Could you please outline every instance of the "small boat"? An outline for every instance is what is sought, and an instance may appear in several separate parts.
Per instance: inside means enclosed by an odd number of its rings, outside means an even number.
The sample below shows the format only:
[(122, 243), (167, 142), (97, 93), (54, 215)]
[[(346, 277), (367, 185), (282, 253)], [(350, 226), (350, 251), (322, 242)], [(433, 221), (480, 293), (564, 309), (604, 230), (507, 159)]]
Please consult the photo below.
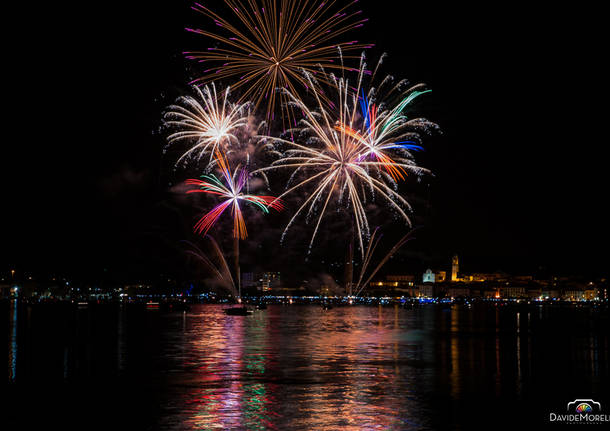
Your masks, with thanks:
[(153, 310), (158, 310), (159, 308), (159, 303), (157, 302), (150, 301), (146, 303), (146, 309)]
[(252, 311), (248, 310), (247, 308), (242, 306), (243, 307), (235, 307), (224, 309), (224, 313), (228, 315), (245, 316), (252, 314)]
[(322, 303), (322, 308), (325, 310), (329, 310), (333, 308), (331, 304), (327, 303)]
[(259, 310), (266, 310), (267, 308), (267, 304), (265, 303), (259, 303), (261, 304), (257, 304), (256, 308)]

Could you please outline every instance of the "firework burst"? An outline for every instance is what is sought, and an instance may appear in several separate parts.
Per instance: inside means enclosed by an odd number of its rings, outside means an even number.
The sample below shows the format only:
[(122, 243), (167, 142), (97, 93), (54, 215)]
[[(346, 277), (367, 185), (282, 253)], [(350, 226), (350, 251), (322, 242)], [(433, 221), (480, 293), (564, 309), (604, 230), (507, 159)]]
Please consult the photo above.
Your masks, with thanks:
[[(381, 165), (373, 165), (377, 170), (380, 166), (391, 176), (394, 181), (405, 180), (407, 173), (402, 165), (411, 159), (411, 151), (419, 151), (423, 150), (416, 140), (405, 140), (401, 141), (397, 139), (407, 139), (408, 136), (415, 137), (409, 127), (421, 123), (420, 118), (411, 122), (402, 113), (405, 108), (413, 99), (431, 90), (419, 91), (411, 89), (408, 96), (401, 100), (399, 104), (388, 110), (378, 111), (376, 104), (370, 101), (362, 88), (359, 100), (362, 121), (361, 130), (354, 130), (351, 126), (344, 123), (339, 123), (334, 126), (336, 130), (349, 136), (362, 144), (364, 151), (359, 155), (362, 160), (370, 159), (378, 161)], [(406, 153), (402, 152), (405, 157), (400, 156), (395, 160), (391, 157), (390, 152), (400, 152), (406, 149)]]
[[(185, 52), (186, 57), (207, 65), (203, 73), (194, 83), (204, 83), (220, 79), (227, 79), (237, 82), (233, 87), (242, 89), (242, 100), (252, 100), (257, 107), (264, 101), (267, 121), (273, 119), (278, 99), (284, 108), (288, 99), (281, 91), (276, 98), (276, 88), (285, 89), (295, 96), (309, 86), (302, 74), (303, 70), (315, 74), (319, 65), (330, 70), (344, 69), (343, 63), (338, 61), (338, 47), (347, 52), (373, 46), (359, 43), (355, 40), (337, 43), (332, 42), (349, 31), (362, 26), (368, 19), (360, 17), (361, 11), (350, 11), (356, 0), (342, 7), (335, 7), (335, 0), (223, 0), (236, 18), (235, 25), (199, 3), (195, 3), (193, 9), (212, 19), (220, 31), (187, 28), (187, 30), (210, 38), (220, 45), (203, 51)], [(282, 122), (293, 126), (294, 117), (291, 109), (283, 109)]]
[(213, 160), (213, 155), (219, 151), (226, 153), (239, 144), (239, 140), (235, 134), (238, 130), (248, 124), (248, 104), (234, 104), (229, 102), (228, 98), (230, 89), (226, 88), (219, 98), (214, 83), (204, 86), (202, 90), (195, 85), (193, 88), (198, 97), (184, 96), (179, 98), (177, 104), (169, 106), (165, 116), (165, 125), (178, 130), (168, 136), (168, 146), (180, 141), (189, 141), (195, 143), (177, 159), (176, 165), (192, 157), (196, 157), (199, 161), (204, 154), (210, 154), (209, 165)]
[(248, 171), (238, 166), (231, 174), (226, 158), (220, 152), (216, 152), (215, 159), (225, 183), (212, 174), (202, 176), (203, 180), (195, 179), (186, 180), (187, 185), (199, 187), (197, 189), (188, 191), (187, 193), (203, 193), (220, 196), (222, 201), (196, 223), (195, 231), (202, 235), (206, 235), (210, 228), (215, 224), (226, 209), (230, 207), (233, 220), (233, 238), (245, 239), (248, 235), (242, 211), (240, 207), (240, 202), (248, 202), (267, 214), (270, 208), (280, 211), (284, 208), (281, 200), (272, 196), (261, 196), (244, 193), (248, 177)]
[[(299, 215), (306, 212), (309, 219), (317, 210), (315, 225), (309, 247), (311, 248), (323, 218), (332, 200), (350, 210), (359, 242), (361, 252), (364, 256), (364, 245), (370, 235), (366, 209), (367, 196), (386, 203), (410, 226), (410, 220), (407, 213), (411, 205), (397, 192), (397, 181), (406, 179), (408, 175), (420, 176), (428, 171), (415, 163), (412, 151), (422, 149), (419, 145), (419, 133), (436, 125), (423, 119), (409, 120), (403, 112), (413, 99), (424, 92), (417, 86), (401, 91), (399, 85), (393, 85), (386, 94), (399, 94), (399, 103), (382, 102), (376, 105), (372, 98), (378, 99), (383, 86), (388, 84), (386, 78), (378, 88), (372, 88), (365, 94), (363, 84), (366, 67), (363, 58), (355, 86), (351, 86), (346, 78), (337, 78), (330, 73), (323, 82), (332, 82), (331, 90), (336, 96), (336, 102), (327, 103), (320, 98), (320, 82), (310, 74), (304, 74), (316, 96), (317, 104), (316, 110), (310, 110), (301, 99), (287, 91), (291, 104), (305, 113), (299, 127), (292, 132), (301, 139), (293, 140), (275, 139), (288, 148), (279, 160), (254, 172), (262, 174), (266, 178), (267, 171), (289, 168), (294, 170), (285, 191), (279, 198), (307, 186), (312, 187), (313, 191), (300, 206), (287, 225), (282, 239)], [(304, 175), (304, 179), (296, 180), (298, 172)]]

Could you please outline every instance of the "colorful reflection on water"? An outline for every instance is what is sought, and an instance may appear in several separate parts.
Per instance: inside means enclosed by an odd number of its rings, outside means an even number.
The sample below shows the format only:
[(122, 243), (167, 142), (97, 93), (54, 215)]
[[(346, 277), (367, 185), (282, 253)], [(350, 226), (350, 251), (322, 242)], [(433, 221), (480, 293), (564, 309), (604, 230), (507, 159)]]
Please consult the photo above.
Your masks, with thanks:
[(225, 315), (218, 305), (195, 305), (190, 312), (171, 313), (115, 307), (55, 311), (39, 308), (24, 313), (13, 303), (8, 310), (8, 379), (16, 388), (42, 379), (56, 385), (80, 384), (97, 378), (95, 391), (114, 396), (126, 388), (129, 395), (121, 401), (129, 406), (132, 396), (138, 397), (149, 429), (210, 430), (221, 429), (283, 430), (290, 429), (326, 430), (467, 428), (477, 417), (467, 414), (473, 403), (482, 409), (478, 415), (499, 416), (546, 397), (549, 407), (578, 390), (594, 398), (608, 391), (608, 332), (593, 326), (591, 311), (550, 310), (535, 308), (512, 309), (491, 306), (442, 308), (431, 305), (408, 311), (397, 306), (372, 307), (354, 306), (324, 310), (319, 307), (273, 305), (248, 317)]
[(189, 371), (189, 381), (174, 381), (169, 403), (165, 406), (164, 425), (170, 427), (178, 425), (186, 429), (288, 429), (305, 426), (310, 429), (386, 429), (403, 424), (425, 425), (426, 419), (420, 416), (425, 407), (412, 396), (408, 405), (403, 401), (420, 386), (425, 386), (425, 372), (409, 373), (409, 369), (424, 361), (424, 337), (418, 329), (403, 331), (408, 324), (403, 310), (359, 307), (325, 311), (314, 307), (285, 307), (277, 306), (249, 317), (228, 317), (211, 307), (204, 308), (202, 313), (190, 313), (188, 327), (174, 340), (187, 346), (172, 367)]

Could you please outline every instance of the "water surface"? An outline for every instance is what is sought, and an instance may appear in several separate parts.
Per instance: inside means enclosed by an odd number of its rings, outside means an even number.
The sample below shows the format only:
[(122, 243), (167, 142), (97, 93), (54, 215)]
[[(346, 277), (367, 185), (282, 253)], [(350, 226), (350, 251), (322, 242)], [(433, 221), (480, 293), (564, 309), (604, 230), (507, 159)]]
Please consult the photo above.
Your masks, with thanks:
[(233, 429), (309, 430), (412, 429), (470, 429), (473, 424), (505, 429), (517, 425), (544, 425), (550, 411), (559, 411), (573, 398), (589, 398), (609, 402), (608, 330), (594, 310), (582, 308), (560, 309), (545, 307), (452, 306), (449, 310), (430, 305), (409, 311), (395, 306), (350, 306), (323, 310), (317, 306), (273, 305), (248, 317), (224, 315), (221, 305), (194, 305), (190, 311), (173, 313), (114, 305), (99, 305), (81, 309), (65, 306), (18, 306), (13, 302), (3, 304), (6, 369), (4, 416), (10, 425), (48, 426), (55, 423), (73, 429), (109, 428), (192, 430)]

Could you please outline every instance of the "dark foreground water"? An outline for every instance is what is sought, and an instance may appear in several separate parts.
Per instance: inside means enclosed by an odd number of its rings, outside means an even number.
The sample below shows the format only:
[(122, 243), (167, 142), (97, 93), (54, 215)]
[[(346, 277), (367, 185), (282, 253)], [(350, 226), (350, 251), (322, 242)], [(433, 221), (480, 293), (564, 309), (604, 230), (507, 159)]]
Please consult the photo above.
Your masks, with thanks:
[(83, 309), (55, 306), (19, 306), (5, 301), (0, 312), (5, 381), (0, 408), (0, 429), (74, 429), (191, 430), (228, 429), (327, 430), (393, 429), (472, 429), (473, 425), (499, 429), (546, 426), (550, 411), (565, 412), (566, 403), (576, 398), (593, 398), (610, 412), (608, 319), (595, 310), (579, 308), (460, 306), (444, 309), (431, 305), (412, 310), (393, 307), (340, 307), (325, 311), (316, 306), (274, 305), (249, 317), (226, 316), (219, 305), (194, 305), (191, 311), (174, 313), (108, 305)]

